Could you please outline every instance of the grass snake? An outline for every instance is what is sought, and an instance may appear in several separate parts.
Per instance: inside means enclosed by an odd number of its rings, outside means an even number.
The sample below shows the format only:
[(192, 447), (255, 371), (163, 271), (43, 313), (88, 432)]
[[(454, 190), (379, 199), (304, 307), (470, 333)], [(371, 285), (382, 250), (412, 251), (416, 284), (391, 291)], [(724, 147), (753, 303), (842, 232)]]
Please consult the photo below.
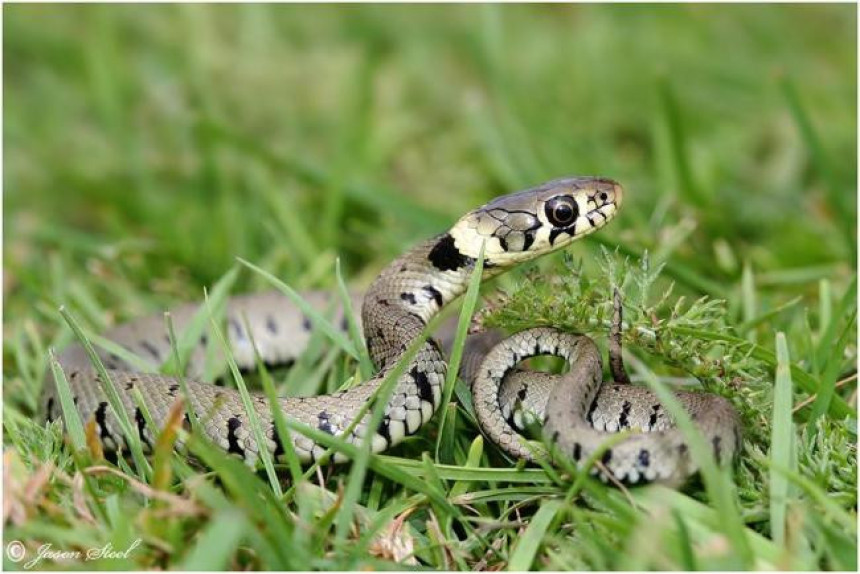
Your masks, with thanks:
[[(384, 451), (420, 430), (440, 406), (447, 367), (444, 351), (432, 337), (422, 344), (397, 381), (378, 428), (368, 428), (369, 412), (346, 434), (357, 415), (434, 315), (464, 292), (483, 245), (485, 279), (521, 263), (559, 249), (609, 223), (622, 203), (622, 188), (610, 179), (590, 177), (557, 179), (534, 188), (502, 196), (464, 215), (445, 233), (420, 244), (389, 264), (377, 277), (363, 297), (361, 322), (369, 354), (379, 371), (374, 377), (350, 389), (322, 396), (279, 398), (277, 407), (291, 419), (357, 444), (368, 439), (374, 452)], [(614, 433), (630, 429), (631, 435), (604, 452), (595, 473), (625, 482), (682, 480), (696, 471), (684, 438), (650, 390), (626, 384), (604, 384), (600, 352), (591, 338), (542, 326), (504, 337), (470, 339), (463, 370), (472, 385), (476, 415), (484, 433), (511, 456), (533, 460), (547, 456), (547, 450), (526, 442), (521, 433), (526, 415), (543, 422), (545, 441), (580, 464)], [(310, 322), (280, 294), (264, 293), (231, 298), (225, 311), (231, 352), (241, 368), (255, 367), (254, 344), (267, 364), (285, 363), (302, 353), (311, 329)], [(260, 450), (238, 391), (194, 380), (201, 373), (207, 343), (204, 335), (192, 353), (187, 370), (190, 405), (209, 440), (254, 465)], [(100, 350), (99, 355), (145, 448), (153, 445), (173, 403), (181, 396), (179, 382), (175, 377), (137, 372), (116, 355)], [(102, 390), (98, 377), (81, 345), (72, 345), (58, 357), (82, 421), (93, 421), (105, 451), (116, 452), (126, 448), (123, 432)], [(731, 403), (720, 397), (702, 393), (676, 393), (720, 460), (729, 461), (739, 448), (739, 425)], [(162, 317), (149, 317), (115, 327), (106, 337), (138, 355), (163, 363), (171, 351)], [(253, 395), (253, 407), (267, 437), (265, 448), (278, 458), (284, 451), (273, 423), (270, 406), (262, 395)], [(571, 365), (566, 376), (519, 370), (520, 362), (536, 355), (558, 355)], [(326, 450), (309, 438), (292, 432), (293, 447), (302, 461), (317, 460)], [(52, 378), (46, 385), (42, 405), (49, 421), (62, 415)], [(189, 304), (172, 312), (177, 331), (187, 326), (197, 307)], [(138, 388), (155, 428), (151, 428), (132, 395)], [(308, 294), (309, 303), (322, 308), (327, 300), (319, 294)], [(617, 381), (622, 375), (613, 362), (612, 371)], [(619, 348), (612, 356), (620, 360)]]

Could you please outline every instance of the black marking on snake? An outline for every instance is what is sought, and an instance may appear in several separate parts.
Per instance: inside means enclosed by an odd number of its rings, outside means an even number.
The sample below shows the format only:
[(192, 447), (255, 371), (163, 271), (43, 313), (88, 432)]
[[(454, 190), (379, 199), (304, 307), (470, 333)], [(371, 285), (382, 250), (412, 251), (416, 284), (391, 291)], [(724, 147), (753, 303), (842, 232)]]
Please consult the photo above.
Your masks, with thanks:
[(109, 369), (115, 369), (118, 365), (122, 364), (122, 360), (119, 356), (114, 353), (108, 353), (108, 359), (105, 363), (105, 367)]
[(417, 366), (411, 369), (410, 374), (415, 382), (419, 392), (419, 396), (421, 400), (433, 404), (433, 396), (432, 387), (425, 372), (419, 370)]
[(619, 430), (627, 428), (629, 425), (629, 414), (633, 405), (628, 401), (624, 401), (618, 422), (619, 426)]
[(330, 415), (324, 410), (318, 414), (318, 423), (317, 428), (322, 431), (328, 434), (333, 435), (335, 434), (334, 428), (332, 427), (329, 419)]
[(657, 404), (652, 407), (652, 413), (649, 419), (649, 429), (653, 429), (657, 422), (658, 415), (661, 407), (661, 404)]
[(160, 354), (157, 348), (152, 345), (149, 341), (143, 340), (139, 342), (139, 343), (142, 348), (149, 353), (152, 357), (156, 359), (160, 359)]
[(683, 443), (678, 446), (678, 451), (681, 456), (685, 456), (687, 454), (688, 448), (686, 444)]
[(582, 448), (580, 444), (581, 443), (576, 442), (573, 446), (572, 453), (572, 458), (575, 462), (579, 461), (582, 455)]
[(552, 436), (551, 438), (551, 442), (553, 443), (557, 443), (560, 433), (559, 431), (555, 431)]
[(170, 385), (168, 390), (171, 397), (175, 397), (179, 389), (180, 388), (178, 384), (175, 383)]
[(208, 338), (206, 334), (204, 334), (206, 333), (202, 334), (200, 338), (199, 343), (202, 347), (206, 347), (208, 343)]
[(240, 323), (236, 319), (231, 317), (228, 321), (230, 326), (233, 330), (235, 336), (237, 340), (241, 341), (245, 339), (245, 335)]
[(188, 412), (186, 412), (183, 417), (183, 429), (188, 432), (191, 432), (192, 429), (192, 425), (190, 417)]
[(108, 406), (108, 402), (100, 402), (99, 406), (95, 413), (95, 419), (100, 431), (100, 436), (103, 442), (107, 439), (112, 439), (111, 435), (107, 427), (106, 418), (106, 410)]
[(594, 400), (589, 408), (589, 409), (586, 416), (586, 420), (588, 423), (593, 425), (594, 421), (593, 422), (593, 417), (594, 413), (597, 408), (598, 404), (597, 400)]
[(721, 436), (715, 436), (712, 440), (713, 449), (715, 458), (718, 463), (721, 462)]
[(433, 247), (428, 255), (428, 259), (436, 268), (442, 271), (454, 271), (461, 268), (469, 266), (476, 261), (472, 258), (464, 255), (456, 248), (454, 239), (449, 233), (445, 233)]
[(349, 324), (348, 320), (346, 316), (341, 317), (340, 325), (340, 329), (345, 332), (347, 332), (349, 328)]
[(385, 416), (380, 423), (377, 428), (376, 433), (380, 436), (386, 441), (386, 445), (389, 446), (393, 443), (390, 434), (390, 429), (389, 427), (391, 420), (389, 416)]
[(426, 285), (421, 288), (425, 291), (432, 297), (436, 304), (440, 307), (443, 305), (443, 297), (441, 292), (431, 285)]
[(277, 458), (285, 454), (284, 448), (279, 435), (275, 426), (273, 423), (270, 429), (270, 437), (275, 444), (274, 454), (275, 458)]
[(134, 388), (134, 384), (130, 379), (125, 385), (125, 390), (130, 391)]
[(228, 421), (228, 452), (238, 454), (244, 457), (245, 451), (240, 445), (235, 432), (240, 428), (242, 424), (239, 418), (235, 417), (231, 417)]
[(74, 397), (73, 398), (73, 403), (76, 407), (78, 404), (78, 397), (76, 396)]
[(70, 374), (70, 378), (71, 380), (75, 380), (79, 374), (79, 372), (77, 371), (75, 371)]
[(501, 246), (504, 251), (508, 251), (509, 249), (507, 241), (505, 237), (497, 237), (498, 240)]
[(310, 320), (307, 316), (303, 316), (302, 327), (305, 331), (311, 331), (312, 327), (311, 321)]
[(52, 423), (53, 419), (53, 412), (54, 398), (50, 397), (47, 402), (46, 409), (47, 421)]
[(277, 323), (271, 315), (267, 315), (266, 320), (266, 328), (272, 335), (276, 335), (278, 332)]
[(601, 462), (605, 465), (609, 463), (611, 461), (612, 457), (612, 449), (607, 449), (603, 454), (601, 458)]
[(400, 298), (405, 301), (413, 305), (416, 304), (417, 300), (414, 294), (408, 292), (404, 292), (400, 294)]
[(140, 440), (145, 443), (147, 447), (152, 448), (151, 444), (145, 433), (146, 421), (144, 415), (139, 407), (135, 409), (135, 414), (134, 416), (137, 427)]
[(411, 317), (418, 321), (422, 325), (426, 325), (426, 323), (424, 319), (419, 315), (415, 313), (409, 312), (408, 311), (405, 315)]
[(564, 228), (554, 228), (550, 230), (549, 239), (550, 245), (554, 245), (556, 238), (563, 233), (571, 235), (571, 232), (575, 226), (575, 224)]
[(377, 301), (379, 305), (388, 307), (390, 304), (388, 300), (383, 298), (379, 298)]
[(531, 246), (534, 242), (535, 238), (535, 231), (525, 231), (524, 234), (524, 243), (522, 251), (527, 251)]
[(436, 353), (441, 356), (443, 355), (438, 343), (433, 339), (431, 338), (426, 340), (426, 344), (430, 346), (434, 351)]
[(638, 455), (638, 462), (641, 467), (645, 468), (649, 467), (650, 463), (650, 452), (646, 449), (641, 449)]
[(520, 402), (521, 402), (525, 401), (527, 394), (528, 390), (528, 386), (527, 384), (523, 384), (523, 385), (519, 390), (517, 393), (517, 397)]

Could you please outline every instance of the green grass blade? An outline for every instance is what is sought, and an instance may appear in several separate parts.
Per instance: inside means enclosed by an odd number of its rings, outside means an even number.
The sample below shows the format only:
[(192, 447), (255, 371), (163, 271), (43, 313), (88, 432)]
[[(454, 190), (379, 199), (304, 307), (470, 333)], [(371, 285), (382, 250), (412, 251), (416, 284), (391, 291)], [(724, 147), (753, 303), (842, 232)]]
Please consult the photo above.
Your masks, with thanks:
[(536, 514), (532, 517), (524, 534), (517, 542), (509, 561), (508, 571), (525, 571), (530, 569), (545, 536), (556, 515), (563, 506), (559, 501), (546, 501), (541, 506)]
[(82, 422), (78, 411), (74, 404), (70, 388), (64, 372), (54, 354), (53, 350), (50, 350), (49, 360), (53, 376), (56, 386), (65, 425), (75, 450), (86, 449), (86, 440)]
[(688, 571), (692, 571), (697, 570), (695, 555), (691, 542), (689, 530), (683, 517), (677, 509), (672, 509), (672, 515), (678, 528), (679, 544), (681, 555), (681, 565), (683, 570)]
[[(747, 262), (743, 268), (741, 280), (742, 318), (743, 322), (751, 322), (757, 316), (757, 302), (755, 281), (752, 266)], [(746, 332), (746, 337), (752, 344), (756, 342), (756, 332), (751, 330)]]
[(347, 319), (348, 331), (354, 346), (358, 353), (359, 357), (359, 368), (363, 380), (369, 379), (373, 374), (374, 368), (367, 349), (365, 343), (363, 335), (360, 331), (352, 303), (352, 298), (350, 295), (342, 274), (340, 258), (336, 258), (335, 267), (336, 281), (344, 317)]
[[(473, 482), (501, 482), (535, 484), (548, 484), (553, 482), (543, 470), (526, 468), (518, 469), (492, 468), (471, 468), (467, 467), (441, 464), (435, 464), (436, 474), (446, 480)], [(393, 457), (388, 455), (376, 455), (379, 460), (392, 464), (418, 478), (424, 478), (425, 469), (417, 461)]]
[(843, 330), (837, 341), (831, 350), (820, 384), (816, 398), (812, 406), (812, 412), (809, 418), (808, 425), (813, 425), (815, 420), (825, 414), (836, 396), (835, 391), (835, 385), (843, 364), (846, 346), (856, 339), (856, 322), (857, 311), (855, 307), (850, 313), (844, 325)]
[[(469, 283), (458, 320), (457, 328), (451, 354), (448, 365), (442, 399), (442, 407), (446, 406), (451, 400), (463, 355), (468, 329), (477, 304), (481, 283), (483, 278), (484, 256), (485, 243), (482, 243), (481, 249), (470, 278)], [(435, 460), (439, 463), (440, 455), (441, 440), (445, 433), (447, 418), (447, 409), (442, 408), (441, 417), (435, 451)]]
[(236, 511), (227, 510), (214, 515), (211, 522), (188, 553), (178, 569), (188, 571), (220, 571), (232, 569), (230, 559), (235, 553), (242, 540), (245, 530), (248, 526), (244, 516)]
[(211, 310), (205, 306), (201, 304), (195, 312), (180, 336), (176, 339), (175, 334), (169, 335), (176, 340), (177, 350), (168, 358), (162, 366), (162, 372), (179, 375), (185, 372), (186, 364), (193, 350), (197, 346), (209, 323), (211, 311), (216, 309), (215, 317), (221, 317), (226, 301), (237, 278), (239, 269), (234, 264), (214, 285), (209, 293), (209, 297)]
[(198, 414), (194, 411), (184, 372), (183, 363), (178, 346), (175, 330), (170, 312), (165, 312), (164, 315), (169, 344), (175, 365), (179, 366), (176, 370), (176, 377), (179, 383), (181, 391), (185, 401), (185, 409), (190, 421), (193, 430), (199, 430), (199, 426)]
[(159, 366), (129, 350), (113, 341), (97, 334), (88, 334), (92, 343), (108, 352), (117, 356), (134, 370), (145, 373), (157, 373), (159, 370)]
[[(793, 388), (791, 376), (789, 351), (784, 333), (779, 332), (776, 336), (777, 364), (775, 381), (771, 436), (770, 460), (773, 467), (791, 468), (794, 427), (792, 420), (792, 412)], [(788, 480), (771, 467), (770, 478), (770, 512), (771, 534), (776, 544), (780, 546), (784, 545), (788, 498)]]

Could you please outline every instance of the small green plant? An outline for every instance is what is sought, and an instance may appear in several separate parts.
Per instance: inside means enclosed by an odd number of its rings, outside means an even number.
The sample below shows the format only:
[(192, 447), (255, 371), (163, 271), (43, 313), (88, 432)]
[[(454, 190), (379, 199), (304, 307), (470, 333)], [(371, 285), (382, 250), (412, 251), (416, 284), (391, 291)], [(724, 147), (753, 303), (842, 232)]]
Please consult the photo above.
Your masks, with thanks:
[[(823, 387), (821, 380), (806, 373), (803, 363), (792, 363), (757, 344), (739, 337), (729, 323), (725, 302), (705, 296), (691, 301), (673, 295), (673, 285), (661, 276), (662, 266), (651, 267), (648, 256), (636, 259), (603, 249), (598, 265), (601, 272), (586, 274), (574, 259), (565, 255), (561, 272), (545, 280), (535, 271), (485, 312), (482, 324), (514, 331), (542, 324), (602, 337), (608, 332), (612, 313), (613, 288), (622, 290), (624, 315), (623, 342), (634, 372), (650, 374), (659, 370), (665, 381), (686, 389), (692, 385), (729, 398), (742, 416), (745, 442), (736, 474), (738, 499), (745, 520), (757, 531), (770, 535), (774, 527), (763, 514), (773, 474), (787, 478), (791, 486), (785, 506), (791, 509), (789, 516), (779, 515), (789, 523), (780, 525), (780, 531), (791, 528), (795, 543), (809, 549), (819, 546), (822, 539), (802, 539), (810, 529), (807, 523), (823, 516), (848, 528), (825, 553), (833, 566), (850, 567), (854, 562), (849, 548), (856, 547), (856, 523), (855, 517), (857, 482), (856, 417), (839, 393), (833, 396), (827, 414), (809, 424), (815, 397), (807, 391)], [(789, 401), (783, 418), (774, 415), (774, 381), (780, 368), (786, 381)], [(772, 468), (776, 463), (768, 454), (780, 441), (787, 445), (793, 467)], [(855, 317), (850, 315), (841, 319), (845, 330), (856, 330)], [(791, 564), (814, 566), (813, 554), (808, 554)], [(853, 349), (842, 347), (847, 356), (840, 362), (850, 371)], [(792, 389), (792, 378), (806, 382)]]

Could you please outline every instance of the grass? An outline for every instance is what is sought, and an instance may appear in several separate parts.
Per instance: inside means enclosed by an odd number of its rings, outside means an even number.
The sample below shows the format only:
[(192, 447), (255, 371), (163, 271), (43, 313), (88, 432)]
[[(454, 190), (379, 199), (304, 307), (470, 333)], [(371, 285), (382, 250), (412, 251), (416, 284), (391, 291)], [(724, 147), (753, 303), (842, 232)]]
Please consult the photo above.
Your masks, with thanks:
[[(850, 5), (316, 6), (4, 6), (4, 543), (21, 539), (31, 557), (41, 544), (72, 551), (140, 543), (130, 554), (100, 561), (46, 560), (39, 568), (336, 569), (857, 569), (856, 340), (856, 7)], [(715, 471), (677, 491), (656, 487), (619, 491), (562, 469), (518, 468), (478, 435), (467, 389), (458, 381), (447, 381), (448, 404), (420, 434), (385, 455), (372, 455), (320, 432), (276, 419), (279, 435), (304, 432), (361, 462), (352, 466), (274, 464), (275, 473), (252, 469), (178, 428), (158, 440), (151, 475), (95, 459), (86, 448), (86, 420), (65, 441), (57, 427), (33, 421), (44, 378), (52, 369), (48, 351), (76, 340), (58, 309), (62, 304), (92, 342), (111, 325), (193, 299), (225, 277), (212, 297), (279, 286), (287, 292), (366, 285), (387, 261), (493, 196), (565, 174), (596, 174), (618, 178), (628, 191), (618, 221), (570, 250), (493, 281), (483, 292), (503, 289), (505, 304), (484, 319), (511, 328), (551, 323), (605, 337), (612, 285), (624, 290), (627, 358), (635, 379), (666, 389), (681, 380), (730, 397), (743, 418), (745, 443), (733, 477)], [(292, 370), (261, 376), (269, 393), (326, 393), (360, 377), (364, 350), (354, 334), (331, 342), (326, 317), (314, 315), (315, 336)], [(173, 334), (174, 361), (182, 362), (187, 334)], [(201, 465), (170, 450), (179, 437)], [(22, 568), (4, 556), (4, 568)]]

